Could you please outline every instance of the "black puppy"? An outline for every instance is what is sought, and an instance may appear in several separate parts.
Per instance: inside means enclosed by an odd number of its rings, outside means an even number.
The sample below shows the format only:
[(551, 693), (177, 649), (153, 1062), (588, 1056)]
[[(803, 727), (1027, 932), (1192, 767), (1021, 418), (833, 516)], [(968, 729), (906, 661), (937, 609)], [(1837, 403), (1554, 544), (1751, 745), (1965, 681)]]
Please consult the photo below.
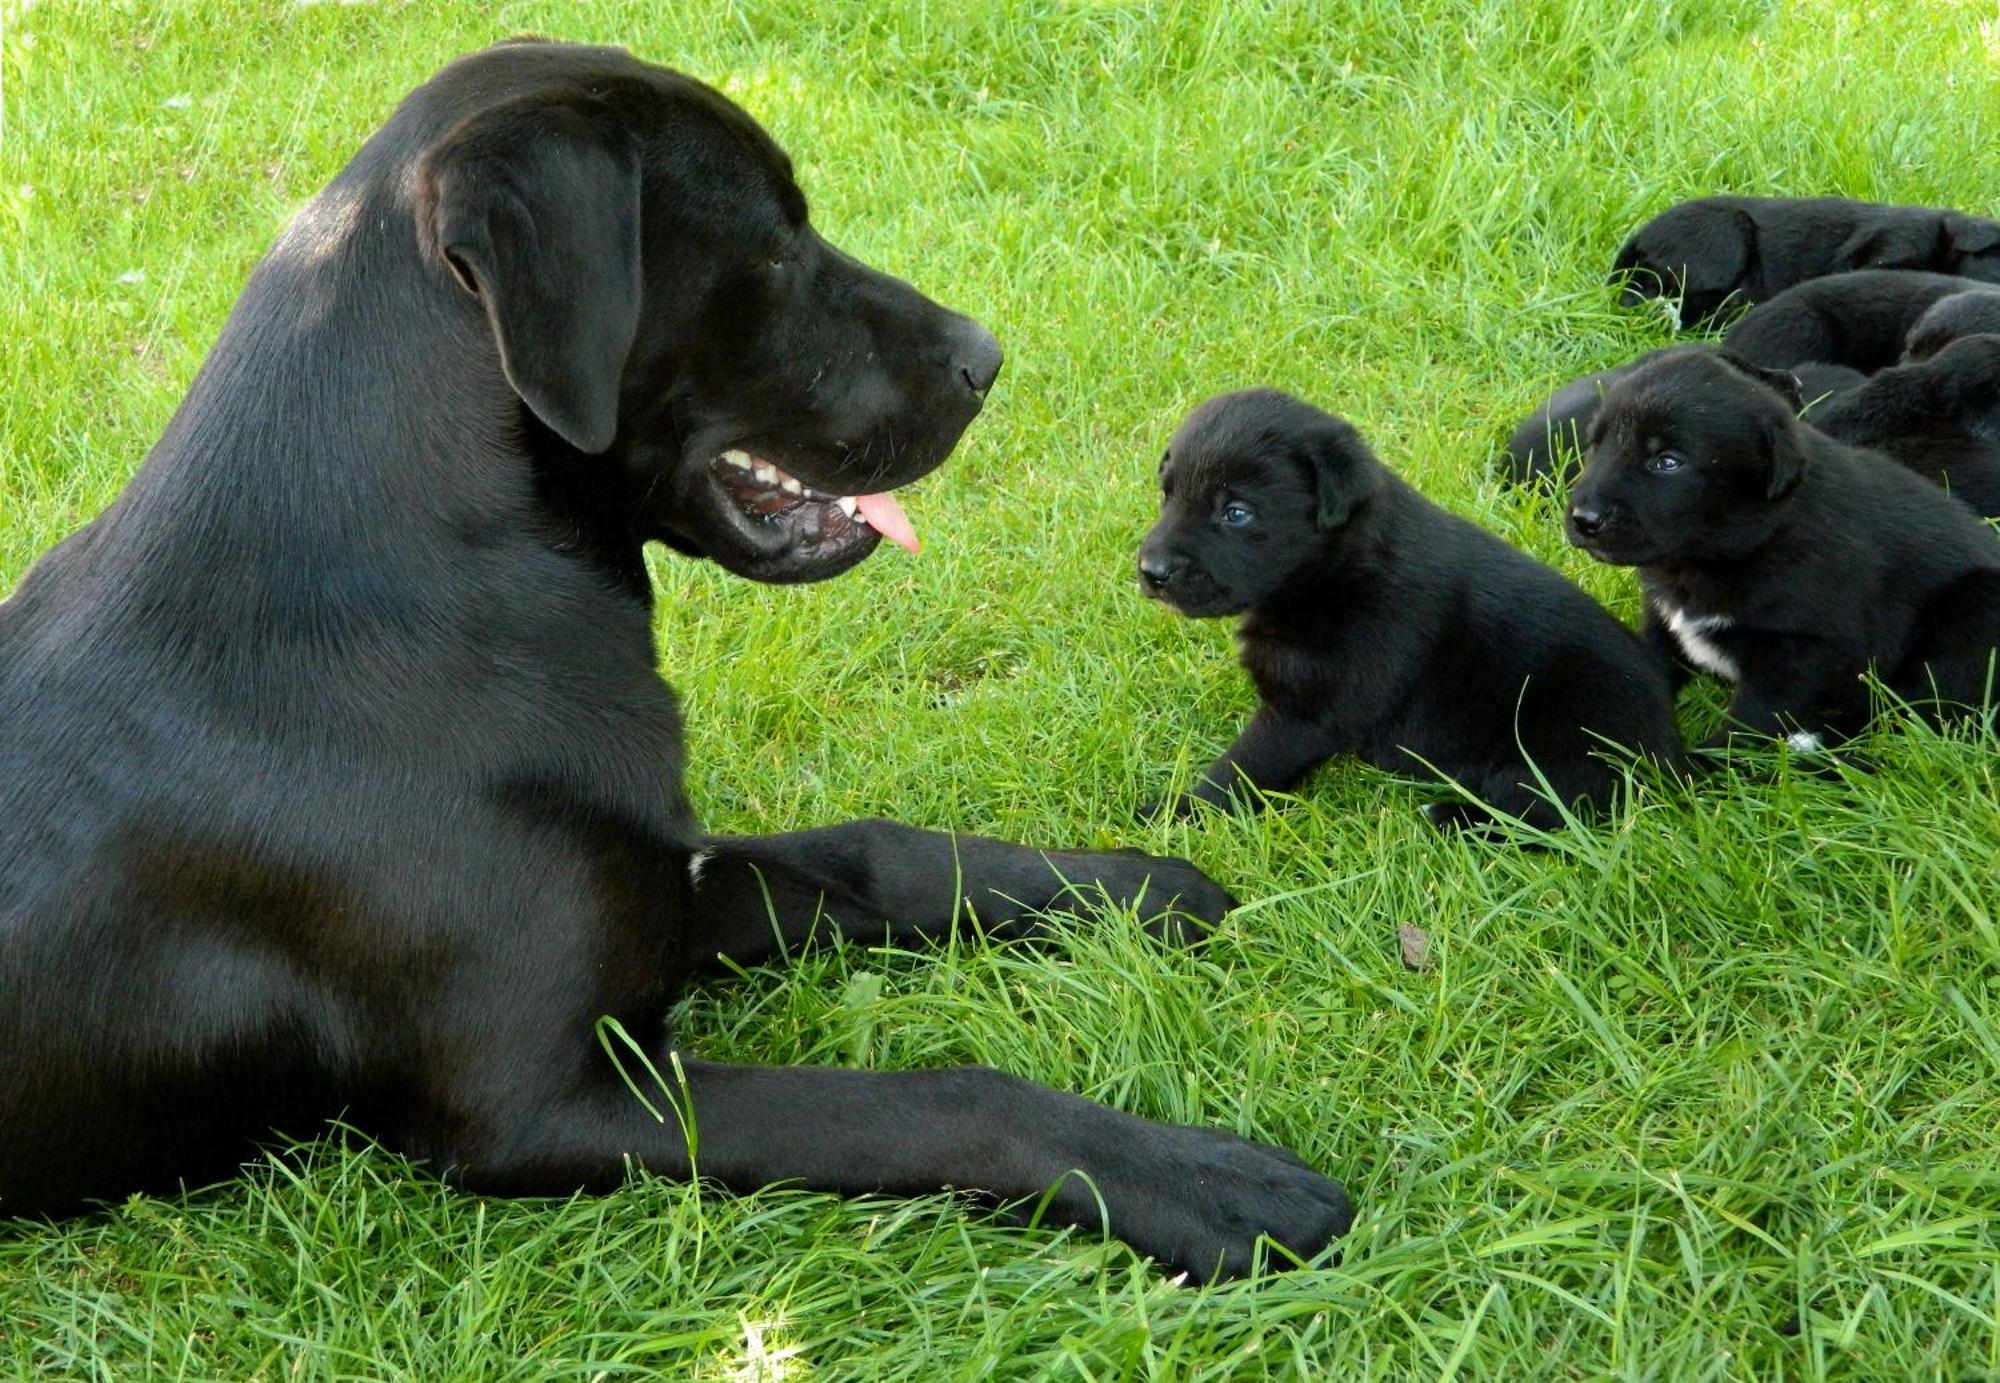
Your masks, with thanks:
[[(1680, 752), (1666, 671), (1623, 626), (1564, 578), (1471, 523), (1436, 507), (1381, 464), (1351, 425), (1283, 393), (1259, 390), (1219, 396), (1193, 410), (1161, 461), (1162, 516), (1143, 544), (1138, 565), (1143, 589), (1185, 614), (1200, 617), (1247, 614), (1240, 631), (1241, 654), (1264, 703), (1243, 733), (1176, 810), (1227, 802), (1242, 789), (1287, 789), (1325, 759), (1348, 752), (1391, 772), (1445, 775), (1499, 811), (1547, 828), (1562, 821), (1561, 806), (1605, 805), (1622, 779), (1606, 753), (1614, 745), (1673, 761)], [(1491, 821), (1484, 810), (1453, 800), (1428, 809), (1440, 825)]]
[(1948, 275), (1896, 270), (1863, 270), (1816, 279), (1789, 289), (1747, 313), (1724, 333), (1721, 344), (1737, 357), (1766, 368), (1790, 370), (1809, 362), (1835, 363), (1868, 374), (1899, 362), (1910, 330), (1937, 303), (1966, 291), (1966, 280)]
[(1904, 340), (1903, 357), (1905, 361), (1926, 360), (1952, 342), (1967, 336), (2000, 334), (2000, 288), (1975, 287), (1938, 299), (1911, 326)]
[[(1985, 518), (2000, 517), (2000, 335), (1972, 335), (1952, 342), (1930, 358), (1882, 370), (1854, 388), (1805, 411), (1805, 418), (1814, 428), (1850, 445), (1873, 448), (1941, 486)], [(2000, 302), (2000, 293), (1982, 295)]]
[(1663, 353), (1613, 386), (1591, 427), (1588, 465), (1573, 495), (1568, 526), (1571, 540), (1600, 560), (1639, 568), (1650, 640), (1736, 685), (1730, 720), (1756, 733), (1790, 735), (1802, 749), (1861, 728), (1871, 707), (1863, 674), (1872, 668), (1892, 693), (1935, 714), (1951, 706), (1981, 703), (1989, 694), (1992, 656), (2000, 641), (2000, 541), (1970, 511), (1900, 465), (1826, 437), (1797, 420), (1788, 378), (1710, 350), (1686, 348)]
[(2000, 282), (2000, 222), (1946, 210), (1878, 204), (1831, 197), (1800, 199), (1718, 196), (1685, 202), (1659, 214), (1633, 234), (1617, 254), (1611, 277), (1629, 306), (1657, 297), (1679, 297), (1683, 325), (1701, 324), (1722, 310), (1761, 303), (1797, 284), (1826, 275), (1867, 268), (1925, 270)]
[[(1566, 484), (1580, 468), (1588, 429), (1609, 386), (1649, 358), (1651, 353), (1638, 360), (1576, 379), (1558, 389), (1549, 400), (1514, 429), (1504, 446), (1498, 463), (1504, 474), (1516, 484), (1526, 485), (1550, 476)], [(1809, 363), (1794, 368), (1800, 394), (1808, 406), (1860, 384), (1866, 378), (1859, 372), (1840, 365)]]
[[(766, 583), (828, 578), (909, 531), (891, 491), (939, 466), (980, 408), (1002, 360), (989, 333), (822, 240), (784, 154), (750, 117), (713, 90), (612, 49), (517, 42), (456, 62), (408, 97), (260, 264), (166, 433), (114, 505), (43, 559), (0, 610), (0, 1215), (40, 1214), (226, 1174), (275, 1129), (308, 1134), (334, 1116), (486, 1193), (552, 1195), (617, 1186), (632, 1166), (731, 1186), (1041, 1198), (1056, 1221), (1100, 1226), (1200, 1278), (1246, 1272), (1262, 1235), (1305, 1257), (1346, 1229), (1341, 1188), (1288, 1153), (1218, 1131), (1160, 1125), (985, 1068), (867, 1071), (704, 1062), (674, 1045), (668, 1006), (698, 969), (758, 963), (831, 934), (921, 941), (966, 924), (1019, 936), (1072, 894), (1217, 919), (1231, 900), (1187, 862), (1124, 852), (1055, 853), (873, 820), (758, 838), (707, 836), (686, 794), (681, 712), (659, 669), (645, 545), (654, 539)], [(595, 1035), (609, 1016), (669, 1079), (667, 1120), (632, 1095)]]

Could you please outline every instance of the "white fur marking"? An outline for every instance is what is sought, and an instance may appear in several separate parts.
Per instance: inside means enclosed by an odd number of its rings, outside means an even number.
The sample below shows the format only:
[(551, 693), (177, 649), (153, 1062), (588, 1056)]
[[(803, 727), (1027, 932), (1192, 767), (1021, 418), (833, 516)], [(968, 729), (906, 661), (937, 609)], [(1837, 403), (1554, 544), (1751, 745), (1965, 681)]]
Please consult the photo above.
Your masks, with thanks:
[(1681, 646), (1690, 661), (1703, 670), (1732, 682), (1740, 680), (1740, 670), (1732, 658), (1705, 636), (1731, 628), (1734, 622), (1730, 617), (1721, 615), (1690, 617), (1683, 608), (1655, 605), (1667, 628)]
[(1795, 731), (1786, 736), (1787, 743), (1793, 751), (1802, 754), (1812, 754), (1820, 752), (1825, 748), (1820, 736), (1804, 731)]
[(690, 855), (688, 862), (688, 871), (691, 885), (698, 885), (702, 875), (704, 868), (710, 857), (710, 852), (706, 850), (699, 850)]

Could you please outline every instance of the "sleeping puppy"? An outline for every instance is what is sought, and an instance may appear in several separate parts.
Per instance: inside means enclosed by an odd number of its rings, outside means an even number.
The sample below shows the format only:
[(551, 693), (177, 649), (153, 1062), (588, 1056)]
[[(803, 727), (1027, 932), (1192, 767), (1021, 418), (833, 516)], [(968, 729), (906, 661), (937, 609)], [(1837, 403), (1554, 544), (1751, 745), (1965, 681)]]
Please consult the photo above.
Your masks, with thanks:
[(1899, 270), (1861, 270), (1813, 280), (1787, 290), (1749, 312), (1723, 333), (1722, 346), (1747, 361), (1771, 369), (1791, 369), (1809, 361), (1841, 364), (1867, 374), (1899, 362), (1910, 331), (1935, 304), (1967, 290), (1967, 280), (1949, 275)]
[(1651, 642), (1736, 685), (1729, 719), (1747, 731), (1788, 736), (1802, 750), (1862, 728), (1871, 710), (1864, 674), (1872, 669), (1891, 692), (1934, 716), (1954, 705), (1979, 704), (1988, 693), (1990, 660), (2000, 641), (2000, 540), (1970, 511), (1907, 469), (1827, 437), (1797, 420), (1787, 377), (1713, 351), (1689, 348), (1662, 353), (1613, 385), (1591, 428), (1587, 466), (1571, 500), (1569, 539), (1603, 562), (1638, 567)]
[[(1806, 421), (1822, 432), (1851, 445), (1875, 449), (1944, 488), (1983, 517), (2000, 519), (2000, 335), (1972, 335), (1952, 342), (1930, 358), (1887, 369), (1806, 412)], [(2000, 304), (2000, 293), (1983, 294)]]
[(1910, 328), (1904, 340), (1903, 358), (1906, 362), (1928, 359), (1953, 341), (1967, 336), (2000, 333), (2000, 288), (1976, 286), (1940, 299), (1926, 310)]
[[(1563, 386), (1540, 408), (1517, 426), (1505, 444), (1498, 462), (1503, 473), (1515, 483), (1525, 486), (1550, 476), (1566, 485), (1580, 469), (1588, 428), (1608, 387), (1651, 357), (1650, 353), (1624, 365), (1586, 375)], [(1840, 365), (1813, 363), (1795, 367), (1800, 395), (1808, 406), (1861, 384), (1866, 376)]]
[(1797, 284), (1826, 275), (1867, 268), (1926, 270), (2000, 282), (2000, 222), (1952, 211), (1878, 204), (1839, 198), (1782, 199), (1716, 195), (1676, 205), (1644, 224), (1617, 253), (1611, 277), (1626, 305), (1635, 306), (1654, 297), (1680, 298), (1680, 322), (1692, 326), (1706, 321), (1724, 308), (1758, 304)]
[[(1263, 703), (1243, 733), (1174, 809), (1184, 815), (1199, 801), (1222, 806), (1246, 789), (1282, 791), (1334, 754), (1352, 753), (1384, 770), (1450, 778), (1499, 812), (1548, 828), (1564, 819), (1557, 806), (1605, 805), (1623, 780), (1605, 753), (1611, 744), (1676, 762), (1680, 751), (1666, 669), (1619, 623), (1563, 577), (1465, 520), (1434, 506), (1380, 463), (1351, 425), (1280, 392), (1261, 390), (1219, 396), (1197, 407), (1177, 432), (1161, 464), (1162, 516), (1143, 544), (1138, 566), (1143, 590), (1191, 617), (1246, 615), (1239, 634), (1243, 658)], [(1426, 809), (1440, 826), (1488, 824), (1490, 812), (1453, 800)]]

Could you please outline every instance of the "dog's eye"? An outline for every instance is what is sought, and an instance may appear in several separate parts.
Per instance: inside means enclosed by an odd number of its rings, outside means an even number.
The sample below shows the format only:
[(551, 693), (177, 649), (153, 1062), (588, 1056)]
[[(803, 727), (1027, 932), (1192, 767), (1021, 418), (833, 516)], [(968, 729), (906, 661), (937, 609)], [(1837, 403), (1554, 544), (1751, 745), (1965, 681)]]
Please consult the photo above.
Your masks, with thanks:
[(1254, 521), (1255, 516), (1252, 510), (1240, 503), (1232, 502), (1225, 506), (1221, 513), (1221, 520), (1224, 525), (1234, 527), (1246, 526)]
[(1644, 464), (1644, 468), (1651, 473), (1659, 474), (1675, 471), (1682, 467), (1684, 460), (1675, 453), (1663, 451), (1650, 456)]

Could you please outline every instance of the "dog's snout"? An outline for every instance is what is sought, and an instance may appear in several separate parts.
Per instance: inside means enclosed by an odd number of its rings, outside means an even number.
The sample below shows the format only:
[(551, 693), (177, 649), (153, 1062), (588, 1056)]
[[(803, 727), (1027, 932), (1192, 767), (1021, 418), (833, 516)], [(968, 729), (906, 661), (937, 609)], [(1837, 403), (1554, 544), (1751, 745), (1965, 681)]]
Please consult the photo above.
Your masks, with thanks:
[(1173, 565), (1165, 558), (1155, 554), (1142, 554), (1139, 560), (1139, 570), (1141, 581), (1149, 591), (1157, 592), (1165, 590), (1173, 579)]
[(1569, 512), (1569, 519), (1575, 531), (1584, 536), (1593, 536), (1599, 533), (1605, 525), (1607, 516), (1603, 510), (1593, 504), (1579, 503), (1572, 506)]
[(954, 345), (952, 367), (957, 376), (975, 396), (983, 399), (997, 378), (1003, 364), (1003, 352), (997, 339), (980, 324), (967, 320), (962, 328)]

